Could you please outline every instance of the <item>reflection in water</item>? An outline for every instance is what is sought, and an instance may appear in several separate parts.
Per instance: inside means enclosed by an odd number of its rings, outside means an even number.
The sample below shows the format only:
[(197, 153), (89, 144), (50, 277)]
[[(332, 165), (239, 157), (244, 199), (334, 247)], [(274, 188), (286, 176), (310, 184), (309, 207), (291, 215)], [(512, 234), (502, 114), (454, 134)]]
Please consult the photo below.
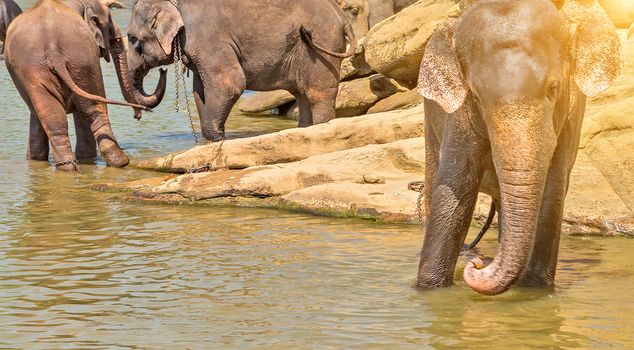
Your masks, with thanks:
[[(28, 115), (4, 68), (0, 68), (0, 92), (2, 127), (0, 137), (0, 348), (34, 349), (67, 348), (237, 348), (302, 349), (306, 348), (413, 349), (543, 349), (634, 348), (634, 308), (630, 301), (634, 275), (634, 240), (563, 238), (556, 293), (516, 289), (501, 297), (479, 297), (460, 283), (454, 288), (422, 292), (413, 288), (421, 239), (417, 227), (381, 225), (359, 220), (320, 218), (270, 210), (211, 207), (155, 205), (121, 202), (114, 194), (94, 193), (87, 188), (94, 183), (125, 180), (153, 175), (129, 169), (111, 169), (98, 165), (83, 165), (81, 174), (57, 173), (49, 164), (24, 161)], [(137, 123), (127, 108), (111, 107), (111, 120), (120, 143), (133, 158), (150, 157), (193, 146), (186, 116), (172, 112), (173, 91), (169, 91), (164, 103)], [(226, 126), (232, 138), (292, 127), (297, 122), (278, 119), (233, 115)], [(103, 64), (110, 97), (119, 96), (114, 70)], [(481, 245), (482, 253), (491, 256), (497, 247), (493, 233)], [(127, 23), (128, 10), (113, 13), (120, 23)]]

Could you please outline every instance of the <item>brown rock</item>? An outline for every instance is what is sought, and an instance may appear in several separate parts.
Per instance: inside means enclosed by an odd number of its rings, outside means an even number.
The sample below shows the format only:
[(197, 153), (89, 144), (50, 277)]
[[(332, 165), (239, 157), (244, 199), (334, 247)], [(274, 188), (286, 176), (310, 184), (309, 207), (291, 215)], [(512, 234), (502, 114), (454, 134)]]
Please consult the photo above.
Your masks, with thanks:
[(295, 96), (284, 90), (275, 90), (277, 91), (258, 92), (242, 101), (238, 106), (239, 110), (245, 113), (260, 113), (274, 109), (295, 100)]
[(369, 108), (379, 101), (398, 92), (400, 87), (393, 81), (380, 75), (374, 75), (369, 77), (341, 83), (339, 87), (339, 92), (336, 105), (337, 115), (338, 118), (355, 116), (361, 115), (367, 112)]
[(380, 101), (377, 103), (366, 112), (369, 114), (374, 113), (378, 113), (390, 111), (410, 108), (415, 106), (419, 104), (423, 101), (423, 98), (417, 90), (413, 89), (408, 91), (402, 92), (397, 93)]
[(371, 68), (385, 76), (396, 80), (403, 85), (413, 89), (416, 85), (419, 69), (427, 42), (437, 25), (450, 15), (457, 15), (459, 7), (454, 0), (421, 0), (397, 14), (387, 19), (370, 29), (366, 36), (365, 47), (365, 58)]
[(628, 0), (599, 0), (600, 5), (604, 8), (605, 11), (612, 21), (617, 27), (626, 29), (630, 27), (634, 21), (634, 1)]
[(207, 145), (153, 159), (132, 163), (135, 167), (152, 170), (182, 173), (190, 169), (206, 167), (210, 170), (226, 168), (233, 169), (241, 169), (253, 166), (297, 161), (316, 155), (374, 144), (382, 144), (423, 135), (423, 110), (421, 106), (410, 110), (377, 114), (353, 118), (336, 119), (324, 124), (317, 125), (307, 128), (296, 128), (251, 138), (237, 139)]

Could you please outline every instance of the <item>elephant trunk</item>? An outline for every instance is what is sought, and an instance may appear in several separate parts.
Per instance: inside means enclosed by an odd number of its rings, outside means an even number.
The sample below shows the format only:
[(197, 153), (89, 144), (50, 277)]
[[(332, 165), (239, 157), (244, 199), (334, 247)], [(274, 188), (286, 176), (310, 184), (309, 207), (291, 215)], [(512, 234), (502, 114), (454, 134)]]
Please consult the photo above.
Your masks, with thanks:
[[(110, 42), (110, 53), (113, 59), (114, 64), (120, 87), (125, 100), (131, 103), (140, 104), (131, 91), (131, 82), (128, 75), (127, 61), (125, 49), (121, 35), (120, 30), (117, 25), (113, 23), (113, 28), (114, 34)], [(142, 110), (134, 108), (134, 115), (135, 119), (141, 119)]]
[[(159, 80), (154, 92), (151, 94), (147, 94), (144, 89), (144, 79), (148, 71), (147, 65), (134, 49), (131, 49), (127, 55), (127, 61), (122, 59), (121, 63), (125, 62), (124, 70), (123, 71), (127, 80), (126, 85), (127, 94), (131, 95), (139, 104), (152, 108), (158, 106), (161, 102), (165, 94), (167, 83), (167, 70), (160, 69), (160, 75)], [(128, 79), (132, 75), (132, 82)]]
[(496, 295), (507, 291), (519, 278), (525, 269), (529, 260), (537, 228), (540, 210), (547, 174), (556, 143), (556, 138), (552, 120), (544, 119), (543, 107), (536, 103), (521, 104), (515, 103), (496, 109), (487, 122), (493, 157), (500, 187), (500, 226), (502, 239), (498, 253), (490, 264), (484, 268), (482, 261), (478, 258), (471, 260), (464, 269), (464, 280), (473, 290), (486, 295)]

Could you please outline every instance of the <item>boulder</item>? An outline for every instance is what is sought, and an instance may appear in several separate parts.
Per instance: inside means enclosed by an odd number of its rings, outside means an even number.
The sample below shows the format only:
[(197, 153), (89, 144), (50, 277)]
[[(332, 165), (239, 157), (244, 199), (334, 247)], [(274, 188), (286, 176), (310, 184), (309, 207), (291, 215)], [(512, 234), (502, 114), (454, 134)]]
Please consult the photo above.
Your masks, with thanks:
[(368, 111), (368, 109), (381, 100), (398, 92), (401, 88), (397, 83), (392, 80), (377, 74), (372, 76), (351, 81), (341, 83), (339, 87), (339, 92), (336, 105), (336, 116), (339, 118), (356, 116), (364, 114)]
[(248, 97), (241, 102), (238, 107), (241, 112), (248, 113), (260, 113), (277, 108), (287, 103), (294, 101), (295, 97), (287, 91), (283, 90), (274, 90), (276, 91), (258, 92), (249, 97)]
[(409, 110), (377, 114), (367, 117), (335, 119), (327, 123), (305, 128), (295, 128), (256, 137), (230, 140), (197, 147), (189, 150), (175, 153), (162, 157), (132, 163), (132, 165), (143, 169), (179, 173), (193, 170), (242, 169), (253, 166), (291, 162), (301, 160), (311, 156), (374, 144), (382, 144), (410, 138), (423, 136), (423, 122), (424, 116), (423, 105)]
[(185, 197), (197, 200), (230, 196), (245, 196), (261, 198), (285, 195), (294, 191), (317, 185), (335, 182), (345, 182), (365, 184), (377, 184), (388, 179), (400, 179), (422, 173), (424, 169), (424, 150), (425, 144), (423, 138), (413, 138), (380, 145), (367, 145), (362, 147), (312, 156), (300, 161), (290, 163), (255, 167), (236, 171), (220, 171), (196, 174), (186, 174), (163, 182), (152, 190), (156, 193), (178, 193)]
[(394, 0), (394, 12), (397, 13), (401, 11), (407, 7), (412, 5), (418, 1), (419, 0)]
[(423, 101), (423, 98), (417, 90), (413, 89), (408, 91), (403, 92), (399, 92), (380, 101), (370, 108), (367, 112), (369, 114), (374, 113), (378, 113), (402, 109), (410, 108), (415, 106), (419, 104)]
[(599, 0), (600, 5), (603, 7), (606, 13), (611, 20), (617, 27), (622, 28), (628, 29), (634, 22), (634, 1), (630, 0)]
[(371, 68), (385, 76), (393, 79), (410, 88), (414, 88), (417, 82), (420, 65), (427, 42), (438, 25), (449, 16), (454, 16), (458, 15), (460, 8), (456, 0), (421, 0), (397, 14), (383, 21), (371, 29), (366, 36), (364, 47), (366, 60)]
[(374, 73), (370, 67), (367, 63), (365, 59), (364, 38), (360, 38), (357, 50), (354, 55), (350, 57), (343, 60), (341, 65), (340, 72), (340, 80), (345, 81), (352, 80), (368, 76)]

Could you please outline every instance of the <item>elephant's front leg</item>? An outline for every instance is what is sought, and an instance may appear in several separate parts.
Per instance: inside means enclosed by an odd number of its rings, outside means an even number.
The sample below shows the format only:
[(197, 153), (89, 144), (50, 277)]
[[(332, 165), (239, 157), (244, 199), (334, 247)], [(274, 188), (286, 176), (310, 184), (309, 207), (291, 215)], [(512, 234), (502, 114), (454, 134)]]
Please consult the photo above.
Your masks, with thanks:
[(564, 207), (565, 198), (568, 187), (570, 163), (570, 153), (567, 148), (560, 145), (557, 149), (550, 167), (544, 192), (532, 254), (526, 270), (520, 279), (518, 284), (523, 286), (538, 287), (553, 287), (555, 277)]
[(468, 129), (468, 123), (458, 115), (450, 115), (445, 130), (440, 152), (440, 164), (436, 181), (432, 193), (430, 210), (427, 214), (426, 230), (419, 268), (417, 286), (424, 288), (446, 287), (452, 285), (456, 263), (468, 231), (477, 199), (482, 166), (482, 157), (487, 154), (488, 146), (487, 142)]
[(233, 57), (230, 55), (225, 55), (226, 59), (222, 60), (212, 69), (206, 71), (194, 73), (194, 96), (199, 114), (202, 132), (205, 139), (214, 142), (225, 140), (225, 123), (230, 113), (232, 108), (246, 88), (246, 79), (243, 71), (233, 52)]

